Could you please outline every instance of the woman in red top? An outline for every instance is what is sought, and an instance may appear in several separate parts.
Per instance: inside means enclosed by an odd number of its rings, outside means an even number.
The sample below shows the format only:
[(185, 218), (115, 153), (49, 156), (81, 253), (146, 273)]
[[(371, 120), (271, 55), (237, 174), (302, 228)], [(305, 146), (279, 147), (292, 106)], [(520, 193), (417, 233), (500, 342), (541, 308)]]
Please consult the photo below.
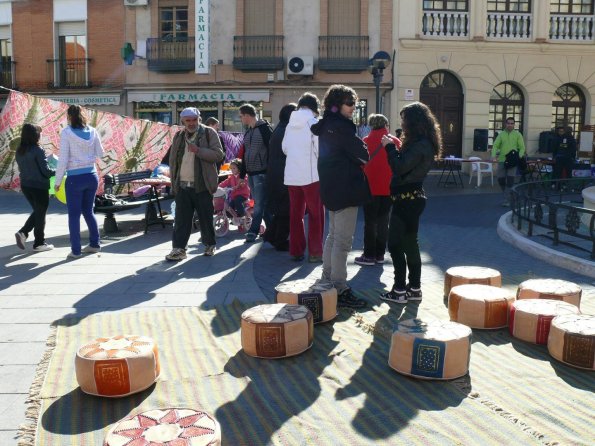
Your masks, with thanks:
[(219, 184), (219, 187), (224, 188), (231, 188), (230, 199), (230, 204), (238, 216), (241, 217), (245, 215), (244, 204), (250, 197), (250, 191), (247, 178), (242, 179), (240, 176), (240, 172), (242, 168), (242, 160), (238, 159), (235, 159), (230, 162), (231, 175), (225, 180)]
[[(363, 255), (355, 259), (355, 263), (362, 265), (372, 265), (384, 263), (384, 256), (387, 242), (389, 214), (392, 202), (390, 196), (390, 182), (392, 174), (387, 158), (386, 151), (382, 150), (381, 138), (389, 133), (388, 120), (383, 114), (371, 114), (368, 119), (368, 123), (372, 129), (368, 136), (364, 138), (370, 158), (364, 169), (369, 185), (372, 196), (372, 200), (364, 206), (364, 250)], [(401, 145), (401, 141), (397, 138), (391, 137), (398, 149)]]

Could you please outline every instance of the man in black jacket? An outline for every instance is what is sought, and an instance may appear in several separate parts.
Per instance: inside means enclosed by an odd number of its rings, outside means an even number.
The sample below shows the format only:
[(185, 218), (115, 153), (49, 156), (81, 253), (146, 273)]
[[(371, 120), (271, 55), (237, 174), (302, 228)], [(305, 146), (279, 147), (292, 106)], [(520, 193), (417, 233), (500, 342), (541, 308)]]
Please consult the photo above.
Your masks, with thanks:
[(558, 126), (556, 138), (553, 145), (553, 157), (554, 161), (553, 172), (553, 179), (570, 178), (572, 175), (572, 169), (576, 158), (577, 150), (577, 146), (575, 138), (572, 135), (572, 127)]
[(269, 143), (272, 132), (270, 124), (266, 121), (261, 119), (257, 119), (255, 107), (250, 104), (244, 104), (239, 108), (241, 123), (249, 127), (244, 135), (243, 146), (244, 144), (243, 164), (248, 175), (248, 181), (254, 203), (254, 207), (251, 226), (246, 235), (246, 243), (254, 242), (260, 231), (261, 222), (264, 219), (266, 226), (270, 224), (269, 214), (265, 212), (266, 206), (266, 191), (265, 191), (268, 160)]

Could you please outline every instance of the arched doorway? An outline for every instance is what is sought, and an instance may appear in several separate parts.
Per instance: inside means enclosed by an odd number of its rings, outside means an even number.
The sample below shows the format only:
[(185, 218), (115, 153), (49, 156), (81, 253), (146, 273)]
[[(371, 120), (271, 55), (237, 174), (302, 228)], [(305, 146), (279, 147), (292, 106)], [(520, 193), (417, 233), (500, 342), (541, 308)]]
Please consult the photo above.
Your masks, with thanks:
[(578, 87), (571, 84), (564, 84), (555, 91), (552, 101), (552, 128), (559, 126), (572, 126), (574, 137), (578, 140), (585, 116), (585, 98), (583, 93)]
[(432, 110), (440, 124), (443, 142), (443, 156), (451, 156), (461, 157), (462, 153), (463, 119), (463, 110), (464, 98), (461, 84), (454, 75), (446, 71), (438, 70), (427, 75), (421, 83), (420, 92), (420, 102), (424, 103)]
[(521, 90), (514, 84), (510, 82), (503, 82), (494, 88), (491, 95), (489, 105), (489, 135), (488, 144), (491, 146), (496, 137), (497, 133), (503, 130), (505, 124), (505, 120), (509, 117), (515, 118), (516, 127), (522, 134), (524, 129), (524, 96)]

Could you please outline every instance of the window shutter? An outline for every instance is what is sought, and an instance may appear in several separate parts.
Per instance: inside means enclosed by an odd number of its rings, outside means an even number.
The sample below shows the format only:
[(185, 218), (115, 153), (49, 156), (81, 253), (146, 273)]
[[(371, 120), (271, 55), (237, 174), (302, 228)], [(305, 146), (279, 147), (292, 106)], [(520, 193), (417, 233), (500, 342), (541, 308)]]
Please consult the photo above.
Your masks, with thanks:
[(86, 32), (85, 22), (81, 21), (82, 22), (63, 22), (57, 23), (57, 30), (59, 36), (85, 36)]
[(244, 7), (244, 35), (275, 35), (275, 0), (245, 0)]
[(343, 35), (354, 36), (360, 36), (361, 0), (328, 0), (328, 36), (339, 36)]
[(9, 25), (4, 25), (6, 26), (0, 26), (0, 40), (10, 40), (11, 38), (11, 30)]

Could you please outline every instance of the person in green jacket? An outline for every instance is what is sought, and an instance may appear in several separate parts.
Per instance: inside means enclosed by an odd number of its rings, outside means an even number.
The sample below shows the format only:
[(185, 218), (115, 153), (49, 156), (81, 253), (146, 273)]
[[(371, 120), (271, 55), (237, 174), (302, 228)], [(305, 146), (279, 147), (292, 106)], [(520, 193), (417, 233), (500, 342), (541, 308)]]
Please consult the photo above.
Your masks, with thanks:
[(507, 117), (505, 123), (505, 127), (503, 131), (499, 133), (493, 144), (492, 151), (492, 160), (498, 162), (498, 168), (497, 172), (498, 182), (505, 197), (502, 206), (509, 206), (508, 195), (506, 192), (506, 187), (511, 188), (514, 184), (517, 166), (506, 168), (505, 163), (506, 155), (511, 151), (516, 150), (522, 159), (525, 155), (525, 147), (523, 137), (519, 131), (514, 129), (516, 120), (512, 117)]

